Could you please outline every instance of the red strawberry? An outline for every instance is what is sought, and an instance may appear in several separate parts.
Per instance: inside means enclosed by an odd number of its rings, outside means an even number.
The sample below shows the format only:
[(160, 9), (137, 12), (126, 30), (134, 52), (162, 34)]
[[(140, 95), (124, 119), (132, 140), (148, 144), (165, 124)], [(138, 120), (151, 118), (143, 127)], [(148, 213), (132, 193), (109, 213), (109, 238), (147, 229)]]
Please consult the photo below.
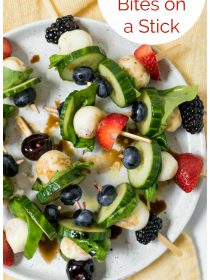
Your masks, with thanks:
[(116, 140), (116, 139), (120, 133), (126, 125), (128, 121), (128, 117), (124, 115), (115, 113), (113, 113), (103, 118), (98, 125), (97, 134), (96, 136), (99, 143), (103, 148), (107, 150), (111, 150)]
[(6, 238), (6, 235), (4, 231), (3, 233), (3, 263), (4, 265), (9, 267), (13, 265), (14, 263), (14, 254)]
[(141, 45), (134, 53), (134, 55), (144, 67), (150, 74), (152, 80), (161, 80), (161, 76), (159, 67), (155, 52), (153, 50), (150, 45)]
[(11, 44), (8, 39), (4, 38), (3, 39), (3, 59), (7, 58), (7, 57), (11, 56), (13, 49)]
[(197, 183), (199, 179), (199, 177), (202, 171), (203, 165), (203, 161), (201, 157), (188, 153), (184, 153), (186, 154), (180, 154), (175, 156), (178, 163), (179, 168), (175, 177), (176, 182), (184, 191), (188, 193), (192, 191), (196, 186)]

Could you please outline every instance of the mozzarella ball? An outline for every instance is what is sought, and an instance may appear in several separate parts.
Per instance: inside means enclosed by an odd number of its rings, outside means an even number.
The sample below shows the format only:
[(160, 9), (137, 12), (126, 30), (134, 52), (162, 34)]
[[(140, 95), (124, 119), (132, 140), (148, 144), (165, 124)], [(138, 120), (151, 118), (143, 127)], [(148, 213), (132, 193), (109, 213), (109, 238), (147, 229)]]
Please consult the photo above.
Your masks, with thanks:
[(102, 111), (98, 108), (94, 106), (84, 106), (77, 111), (74, 117), (73, 123), (75, 132), (77, 135), (78, 136), (87, 139), (91, 139), (95, 137), (99, 121), (105, 116), (104, 112)]
[(61, 251), (64, 255), (65, 256), (70, 259), (73, 259), (77, 261), (85, 261), (91, 258), (91, 256), (87, 253), (80, 247), (74, 242), (70, 239), (66, 237), (64, 237), (61, 242), (60, 245), (60, 249)]
[(166, 152), (162, 152), (161, 154), (162, 158), (162, 167), (161, 172), (159, 176), (158, 181), (166, 181), (171, 179), (174, 178), (178, 170), (178, 162), (176, 160), (170, 153)]
[(24, 251), (25, 246), (28, 234), (28, 226), (26, 222), (19, 218), (13, 218), (7, 222), (4, 228), (5, 234), (6, 234), (6, 238), (8, 242), (14, 253), (14, 254), (19, 253)]
[(10, 69), (14, 71), (18, 71), (21, 72), (25, 71), (26, 67), (22, 61), (16, 57), (9, 57), (3, 60), (3, 66)]
[(169, 132), (175, 132), (182, 124), (182, 119), (180, 111), (178, 107), (176, 108), (175, 108), (169, 117), (167, 121), (166, 131)]
[(71, 31), (68, 31), (62, 34), (60, 38), (59, 39), (58, 43), (60, 54), (65, 55), (67, 55), (77, 50), (93, 45), (93, 41), (91, 36), (90, 35), (90, 34), (83, 30), (75, 30)]
[(36, 167), (37, 175), (43, 183), (48, 183), (53, 176), (59, 171), (64, 171), (71, 167), (71, 161), (69, 156), (68, 156), (64, 153), (57, 150), (51, 150), (42, 155), (39, 159), (36, 164)]
[(122, 220), (116, 224), (117, 226), (130, 230), (135, 231), (143, 229), (147, 224), (149, 220), (149, 216), (150, 216), (148, 209), (144, 203), (140, 200), (134, 210), (128, 218)]
[(126, 72), (134, 79), (136, 88), (139, 89), (143, 87), (147, 86), (150, 80), (150, 76), (143, 66), (135, 57), (135, 56), (130, 55), (130, 56), (122, 58), (119, 59), (118, 62), (121, 68)]

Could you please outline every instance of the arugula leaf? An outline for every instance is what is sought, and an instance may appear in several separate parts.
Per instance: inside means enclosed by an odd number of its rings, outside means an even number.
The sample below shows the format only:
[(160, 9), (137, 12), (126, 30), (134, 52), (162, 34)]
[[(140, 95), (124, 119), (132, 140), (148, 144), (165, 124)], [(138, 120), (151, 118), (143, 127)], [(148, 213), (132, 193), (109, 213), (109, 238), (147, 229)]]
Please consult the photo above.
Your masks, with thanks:
[(143, 193), (145, 198), (147, 202), (147, 206), (150, 211), (150, 204), (155, 197), (155, 196), (157, 192), (157, 187), (158, 186), (154, 185), (149, 188), (143, 191), (145, 192)]
[(11, 196), (13, 195), (13, 187), (6, 177), (4, 175), (3, 177), (3, 200), (7, 199)]
[(95, 142), (95, 138), (91, 139), (86, 139), (79, 137), (75, 145), (76, 148), (82, 148), (86, 147), (86, 150), (84, 151), (88, 152), (92, 152), (94, 150)]
[(7, 119), (11, 117), (15, 114), (16, 110), (16, 107), (13, 105), (7, 104), (3, 104), (3, 118)]

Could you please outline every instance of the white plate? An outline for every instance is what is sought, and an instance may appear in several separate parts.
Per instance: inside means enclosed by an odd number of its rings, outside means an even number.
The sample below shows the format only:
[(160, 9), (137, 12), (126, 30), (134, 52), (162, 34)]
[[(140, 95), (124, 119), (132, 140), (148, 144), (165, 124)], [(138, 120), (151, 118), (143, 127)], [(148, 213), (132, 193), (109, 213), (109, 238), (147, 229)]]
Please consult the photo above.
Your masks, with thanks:
[[(42, 108), (44, 104), (54, 106), (54, 99), (64, 100), (65, 96), (74, 89), (82, 88), (73, 83), (67, 82), (63, 82), (55, 71), (48, 69), (49, 61), (49, 56), (57, 52), (57, 46), (47, 43), (44, 37), (46, 27), (50, 25), (51, 21), (40, 21), (20, 28), (4, 35), (10, 39), (14, 48), (14, 54), (25, 62), (29, 64), (31, 57), (35, 54), (39, 54), (41, 58), (40, 62), (32, 65), (35, 69), (34, 74), (42, 76), (42, 83), (36, 86), (38, 96), (37, 103), (41, 112), (40, 116), (29, 108), (24, 108), (19, 110), (19, 114), (26, 118), (29, 123), (33, 124), (34, 129), (43, 131), (48, 115)], [(113, 251), (110, 251), (104, 264), (97, 265), (97, 279), (106, 279), (113, 280), (122, 279), (144, 268), (161, 256), (166, 249), (160, 242), (155, 241), (146, 246), (140, 245), (136, 240), (133, 232), (124, 231), (117, 240), (112, 241)], [(161, 213), (164, 223), (164, 227), (162, 231), (172, 242), (180, 235), (193, 213), (203, 187), (203, 182), (201, 179), (199, 184), (195, 190), (189, 194), (184, 193), (175, 183), (171, 182), (165, 187), (159, 189), (159, 198), (164, 199), (167, 203), (167, 208), (166, 213)], [(59, 255), (50, 265), (44, 262), (38, 250), (33, 259), (29, 261), (24, 258), (19, 258), (18, 263), (13, 267), (9, 269), (5, 268), (5, 272), (21, 280), (28, 279), (50, 280), (67, 279), (65, 270), (66, 264)], [(79, 19), (80, 23), (93, 36), (95, 44), (101, 46), (106, 52), (108, 56), (114, 59), (127, 55), (132, 54), (137, 45), (122, 38), (113, 31), (109, 26), (104, 23), (88, 19)], [(197, 135), (191, 135), (182, 129), (180, 129), (174, 134), (168, 136), (170, 145), (174, 151), (181, 152), (190, 152), (201, 155), (205, 161), (206, 155), (206, 146), (204, 132)], [(163, 81), (151, 83), (158, 88), (162, 89), (185, 84), (185, 82), (179, 71), (168, 61), (164, 60), (160, 64)], [(88, 187), (91, 192), (95, 192), (91, 185), (95, 179), (100, 184), (107, 183), (117, 184), (127, 180), (125, 169), (121, 168), (120, 174), (115, 171), (110, 171), (101, 175), (93, 174), (81, 185)], [(23, 138), (18, 131), (14, 120), (11, 120), (7, 132), (10, 136), (7, 142), (7, 150), (16, 158), (23, 158), (20, 149), (20, 145)], [(32, 199), (36, 194), (30, 190), (30, 181), (20, 174), (15, 179), (16, 188), (25, 190)], [(97, 99), (97, 104), (109, 112), (122, 111), (118, 108), (109, 100)], [(31, 171), (34, 167), (32, 162), (26, 161), (21, 166), (20, 171)], [(4, 223), (11, 217), (5, 206), (4, 213)], [(80, 152), (78, 150), (75, 157), (78, 157)]]

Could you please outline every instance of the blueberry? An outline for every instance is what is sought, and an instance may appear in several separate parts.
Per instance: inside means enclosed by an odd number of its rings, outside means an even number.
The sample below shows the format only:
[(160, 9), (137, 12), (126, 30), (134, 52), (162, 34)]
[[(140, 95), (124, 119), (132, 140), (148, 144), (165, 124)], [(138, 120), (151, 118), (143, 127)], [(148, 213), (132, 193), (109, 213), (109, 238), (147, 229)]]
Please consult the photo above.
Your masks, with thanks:
[(75, 224), (79, 226), (89, 227), (90, 226), (94, 223), (94, 217), (93, 213), (89, 210), (85, 209), (79, 209), (75, 211), (73, 217)]
[(74, 203), (80, 199), (82, 195), (82, 191), (80, 187), (81, 186), (75, 185), (71, 185), (69, 186), (62, 191), (60, 197), (61, 201), (66, 205), (74, 205)]
[(63, 102), (61, 103), (60, 103), (57, 109), (59, 116), (60, 118), (62, 109), (63, 108), (64, 102)]
[(145, 118), (147, 115), (147, 107), (143, 102), (139, 101), (135, 101), (132, 106), (132, 114), (131, 119), (132, 117), (133, 121), (138, 122), (142, 122)]
[(36, 92), (33, 88), (29, 88), (29, 89), (24, 90), (20, 92), (15, 95), (13, 100), (15, 105), (18, 107), (26, 107), (24, 106), (30, 105), (34, 103), (36, 98)]
[(97, 95), (102, 98), (106, 98), (106, 97), (110, 96), (111, 93), (113, 89), (112, 85), (110, 83), (105, 77), (101, 76), (98, 76), (93, 79), (93, 82), (97, 83), (99, 86), (97, 91)]
[(3, 155), (3, 174), (8, 177), (12, 177), (16, 175), (17, 174), (19, 170), (19, 166), (18, 165), (12, 156), (7, 154), (8, 155)]
[(88, 67), (81, 67), (76, 69), (75, 69), (73, 73), (73, 80), (74, 80), (76, 84), (81, 85), (86, 85), (88, 81), (89, 82), (92, 81), (94, 77), (94, 73), (92, 69)]
[(71, 260), (69, 260), (69, 261), (66, 268), (66, 272), (69, 280), (94, 280), (95, 278), (95, 268), (94, 263), (92, 259), (89, 259), (85, 261), (77, 261), (73, 259)]
[(138, 167), (141, 161), (141, 157), (139, 152), (138, 149), (133, 146), (130, 146), (126, 148), (123, 153), (123, 157), (122, 161), (124, 166), (128, 169), (134, 169)]
[(58, 210), (56, 205), (50, 204), (46, 206), (44, 210), (44, 214), (49, 221), (53, 223), (58, 221), (59, 217), (60, 217), (60, 213), (59, 210)]
[(109, 205), (113, 202), (117, 195), (117, 193), (115, 187), (111, 185), (104, 185), (100, 191), (97, 196), (97, 199), (100, 205), (104, 206), (108, 206)]

